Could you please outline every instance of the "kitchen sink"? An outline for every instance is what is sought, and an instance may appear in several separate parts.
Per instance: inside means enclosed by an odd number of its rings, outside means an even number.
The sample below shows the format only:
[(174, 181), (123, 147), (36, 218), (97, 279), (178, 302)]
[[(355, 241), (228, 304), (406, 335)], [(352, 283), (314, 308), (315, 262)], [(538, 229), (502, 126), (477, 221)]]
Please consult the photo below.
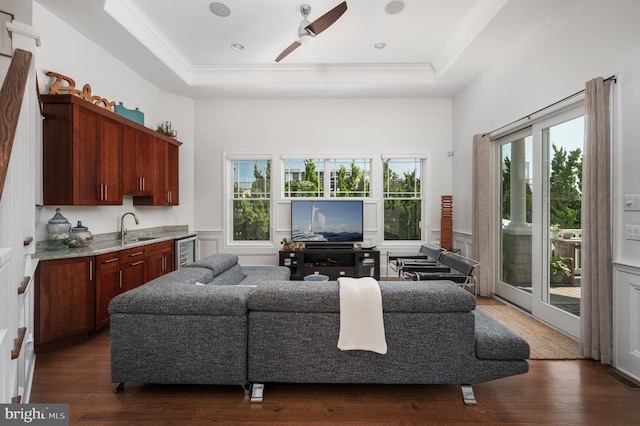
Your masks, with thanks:
[(159, 238), (157, 237), (133, 237), (135, 238), (131, 238), (125, 239), (124, 243), (142, 242), (147, 241), (153, 240)]

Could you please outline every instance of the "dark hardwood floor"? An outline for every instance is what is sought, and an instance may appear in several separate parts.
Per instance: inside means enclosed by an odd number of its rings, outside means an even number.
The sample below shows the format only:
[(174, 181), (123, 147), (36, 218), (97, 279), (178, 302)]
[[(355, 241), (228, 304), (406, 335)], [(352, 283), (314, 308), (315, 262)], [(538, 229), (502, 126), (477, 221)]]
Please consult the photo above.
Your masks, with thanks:
[(355, 385), (267, 384), (265, 388), (265, 401), (261, 404), (251, 404), (240, 386), (216, 386), (127, 384), (122, 392), (113, 395), (110, 374), (109, 332), (105, 330), (89, 339), (61, 349), (38, 354), (31, 398), (32, 403), (70, 403), (70, 425), (94, 424), (105, 425), (140, 424), (158, 425), (267, 423), (288, 424), (378, 424), (383, 423), (406, 424), (541, 424), (638, 425), (640, 417), (640, 391), (627, 387), (607, 373), (611, 370), (591, 360), (561, 361), (530, 361), (530, 373), (473, 385), (478, 405), (468, 407), (463, 404), (459, 385)]

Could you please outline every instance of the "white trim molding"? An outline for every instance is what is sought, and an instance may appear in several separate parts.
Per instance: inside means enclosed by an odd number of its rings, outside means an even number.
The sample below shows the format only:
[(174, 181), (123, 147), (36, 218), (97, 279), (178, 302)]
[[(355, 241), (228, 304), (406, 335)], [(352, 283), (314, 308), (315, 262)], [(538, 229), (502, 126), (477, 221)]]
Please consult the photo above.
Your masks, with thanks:
[(621, 371), (637, 380), (640, 380), (640, 267), (614, 262), (614, 366)]
[(40, 48), (41, 44), (40, 34), (32, 26), (16, 21), (11, 22), (7, 22), (6, 27), (11, 34), (18, 34), (35, 40), (35, 45)]

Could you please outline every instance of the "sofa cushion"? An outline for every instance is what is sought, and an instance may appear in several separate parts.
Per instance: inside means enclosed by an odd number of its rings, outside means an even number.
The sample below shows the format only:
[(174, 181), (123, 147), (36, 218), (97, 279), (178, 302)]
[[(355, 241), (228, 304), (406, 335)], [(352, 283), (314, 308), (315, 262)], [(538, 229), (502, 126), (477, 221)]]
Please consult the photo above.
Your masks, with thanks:
[(245, 275), (242, 268), (238, 263), (216, 276), (210, 281), (205, 284), (212, 285), (236, 285), (241, 283), (245, 279)]
[(242, 266), (243, 272), (245, 273), (246, 277), (242, 284), (251, 285), (258, 285), (266, 281), (290, 281), (291, 270), (288, 267), (282, 266), (260, 265), (262, 266)]
[(155, 279), (141, 286), (116, 296), (109, 305), (109, 313), (116, 313), (183, 315), (187, 314), (196, 315), (221, 315), (236, 316), (247, 315), (247, 298), (250, 291), (248, 289), (235, 286), (209, 286), (196, 284), (209, 282), (214, 279), (212, 270), (208, 268), (192, 267), (176, 270)]
[(475, 312), (476, 356), (480, 359), (505, 360), (511, 360), (528, 359), (530, 354), (530, 348), (527, 342), (519, 336), (480, 309), (476, 309)]
[[(475, 309), (475, 297), (456, 284), (449, 281), (431, 281), (427, 283), (423, 281), (407, 281), (395, 282), (379, 281), (382, 296), (383, 308), (384, 312), (466, 312)], [(248, 306), (250, 310), (277, 312), (339, 312), (339, 287), (336, 281), (315, 282), (311, 281), (272, 281), (261, 283), (249, 297)]]
[(236, 255), (228, 254), (218, 254), (209, 256), (192, 263), (185, 265), (186, 267), (190, 267), (207, 268), (213, 271), (213, 275), (216, 276), (227, 270), (232, 267), (238, 263), (238, 258)]
[(214, 277), (213, 271), (211, 269), (199, 267), (193, 267), (189, 268), (184, 268), (176, 270), (157, 278), (150, 282), (170, 284), (173, 283), (188, 284), (203, 283), (211, 281)]
[(207, 285), (154, 283), (153, 281), (121, 294), (113, 298), (109, 305), (109, 314), (160, 315), (177, 316), (184, 315), (238, 316), (247, 315), (247, 297), (254, 288), (234, 285)]

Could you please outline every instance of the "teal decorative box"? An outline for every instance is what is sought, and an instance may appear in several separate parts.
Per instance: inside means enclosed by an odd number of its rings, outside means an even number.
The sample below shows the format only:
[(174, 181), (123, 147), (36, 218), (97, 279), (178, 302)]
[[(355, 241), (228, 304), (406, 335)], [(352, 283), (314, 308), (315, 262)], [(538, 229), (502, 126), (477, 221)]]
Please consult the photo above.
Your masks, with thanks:
[(135, 110), (124, 107), (122, 102), (119, 102), (118, 105), (115, 105), (115, 113), (125, 117), (141, 125), (144, 125), (144, 113), (142, 112), (136, 107)]

